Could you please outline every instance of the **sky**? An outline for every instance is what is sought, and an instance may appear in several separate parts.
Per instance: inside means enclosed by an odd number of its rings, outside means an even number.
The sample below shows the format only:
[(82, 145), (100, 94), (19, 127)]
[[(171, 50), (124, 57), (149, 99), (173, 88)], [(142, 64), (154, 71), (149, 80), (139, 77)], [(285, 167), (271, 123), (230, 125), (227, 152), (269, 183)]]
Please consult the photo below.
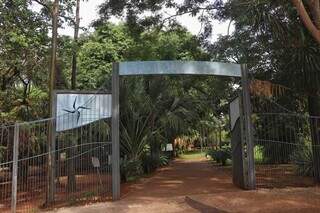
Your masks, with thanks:
[[(87, 1), (81, 2), (80, 13), (81, 20), (80, 23), (81, 27), (89, 28), (89, 31), (93, 31), (89, 27), (92, 22), (93, 21), (97, 19), (98, 19), (98, 6), (106, 0), (91, 0)], [(201, 29), (201, 25), (197, 19), (197, 17), (193, 17), (188, 15), (184, 15), (177, 18), (178, 22), (179, 21), (181, 25), (185, 26), (192, 34), (197, 35)], [(217, 21), (213, 21), (213, 34), (211, 40), (214, 41), (218, 38), (218, 35), (226, 35), (227, 33), (228, 27), (228, 23), (224, 22), (225, 23), (221, 23)], [(72, 27), (65, 26), (64, 29), (59, 29), (59, 33), (65, 35), (73, 36), (73, 31)], [(116, 22), (122, 21), (112, 17), (111, 22), (118, 23)], [(232, 25), (230, 29), (232, 33), (233, 27)]]

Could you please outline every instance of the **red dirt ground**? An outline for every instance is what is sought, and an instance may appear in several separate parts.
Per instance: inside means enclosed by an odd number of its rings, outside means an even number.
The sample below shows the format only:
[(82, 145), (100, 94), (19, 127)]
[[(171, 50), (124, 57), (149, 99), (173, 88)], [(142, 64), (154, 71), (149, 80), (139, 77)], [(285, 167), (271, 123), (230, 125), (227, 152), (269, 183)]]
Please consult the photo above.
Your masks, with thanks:
[(204, 159), (198, 159), (196, 160), (176, 160), (168, 167), (162, 169), (152, 177), (144, 179), (133, 185), (126, 185), (125, 190), (130, 192), (123, 195), (121, 200), (116, 202), (107, 202), (79, 207), (65, 208), (55, 210), (55, 212), (64, 213), (114, 212), (118, 213), (125, 212), (142, 212), (140, 213), (159, 212), (239, 212), (302, 212), (306, 213), (311, 212), (320, 212), (320, 187), (269, 189), (250, 191), (244, 191), (233, 186), (229, 170), (222, 169), (210, 163)]

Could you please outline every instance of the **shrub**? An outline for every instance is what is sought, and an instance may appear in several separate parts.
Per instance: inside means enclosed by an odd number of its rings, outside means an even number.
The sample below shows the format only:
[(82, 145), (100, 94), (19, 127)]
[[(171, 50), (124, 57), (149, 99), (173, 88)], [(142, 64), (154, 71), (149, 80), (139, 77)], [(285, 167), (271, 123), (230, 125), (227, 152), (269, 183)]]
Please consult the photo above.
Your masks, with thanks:
[(210, 149), (212, 150), (208, 150), (206, 154), (210, 156), (213, 161), (214, 159), (217, 163), (221, 163), (224, 167), (226, 164), (228, 159), (231, 159), (231, 148), (225, 146), (220, 149), (216, 150)]
[(142, 165), (144, 173), (148, 174), (149, 173), (153, 172), (159, 165), (159, 160), (158, 158), (153, 156), (149, 154), (145, 154), (142, 158)]
[(264, 159), (265, 159), (263, 155), (263, 146), (259, 145), (256, 145), (254, 148), (254, 157), (255, 163), (260, 164), (264, 163)]
[(127, 159), (127, 157), (125, 157), (121, 159), (120, 164), (121, 182), (125, 182), (131, 177), (135, 177), (140, 176), (143, 172), (143, 170), (141, 160)]
[(143, 156), (142, 161), (142, 165), (144, 173), (150, 173), (154, 171), (159, 167), (167, 165), (169, 162), (169, 160), (167, 156), (162, 155), (156, 156), (152, 156), (148, 154), (147, 154)]
[(313, 176), (314, 172), (313, 158), (312, 154), (312, 150), (311, 146), (302, 146), (304, 147), (295, 150), (291, 156), (291, 159), (292, 161), (295, 165), (295, 170), (298, 175), (307, 176)]

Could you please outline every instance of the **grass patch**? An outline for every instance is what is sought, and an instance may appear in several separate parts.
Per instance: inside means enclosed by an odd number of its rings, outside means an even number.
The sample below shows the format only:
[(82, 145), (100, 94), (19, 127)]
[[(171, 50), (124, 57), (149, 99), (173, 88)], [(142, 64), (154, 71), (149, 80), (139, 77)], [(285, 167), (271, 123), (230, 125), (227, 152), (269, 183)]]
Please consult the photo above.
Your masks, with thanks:
[(193, 151), (188, 151), (180, 155), (179, 158), (184, 159), (197, 159), (205, 157), (205, 152), (201, 152), (200, 150), (197, 150)]
[(263, 147), (258, 145), (254, 147), (254, 155), (255, 163), (260, 164), (262, 164), (264, 160), (263, 151)]

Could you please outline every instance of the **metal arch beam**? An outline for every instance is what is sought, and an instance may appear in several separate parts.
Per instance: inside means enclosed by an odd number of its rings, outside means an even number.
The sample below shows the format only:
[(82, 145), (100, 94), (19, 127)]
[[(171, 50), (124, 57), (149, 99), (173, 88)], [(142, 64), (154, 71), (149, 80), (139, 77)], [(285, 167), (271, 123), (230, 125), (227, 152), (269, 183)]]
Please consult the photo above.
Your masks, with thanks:
[(216, 62), (202, 61), (133, 61), (129, 62), (123, 62), (119, 63), (119, 76), (142, 75), (215, 75), (220, 76), (241, 77), (241, 65), (237, 64)]

